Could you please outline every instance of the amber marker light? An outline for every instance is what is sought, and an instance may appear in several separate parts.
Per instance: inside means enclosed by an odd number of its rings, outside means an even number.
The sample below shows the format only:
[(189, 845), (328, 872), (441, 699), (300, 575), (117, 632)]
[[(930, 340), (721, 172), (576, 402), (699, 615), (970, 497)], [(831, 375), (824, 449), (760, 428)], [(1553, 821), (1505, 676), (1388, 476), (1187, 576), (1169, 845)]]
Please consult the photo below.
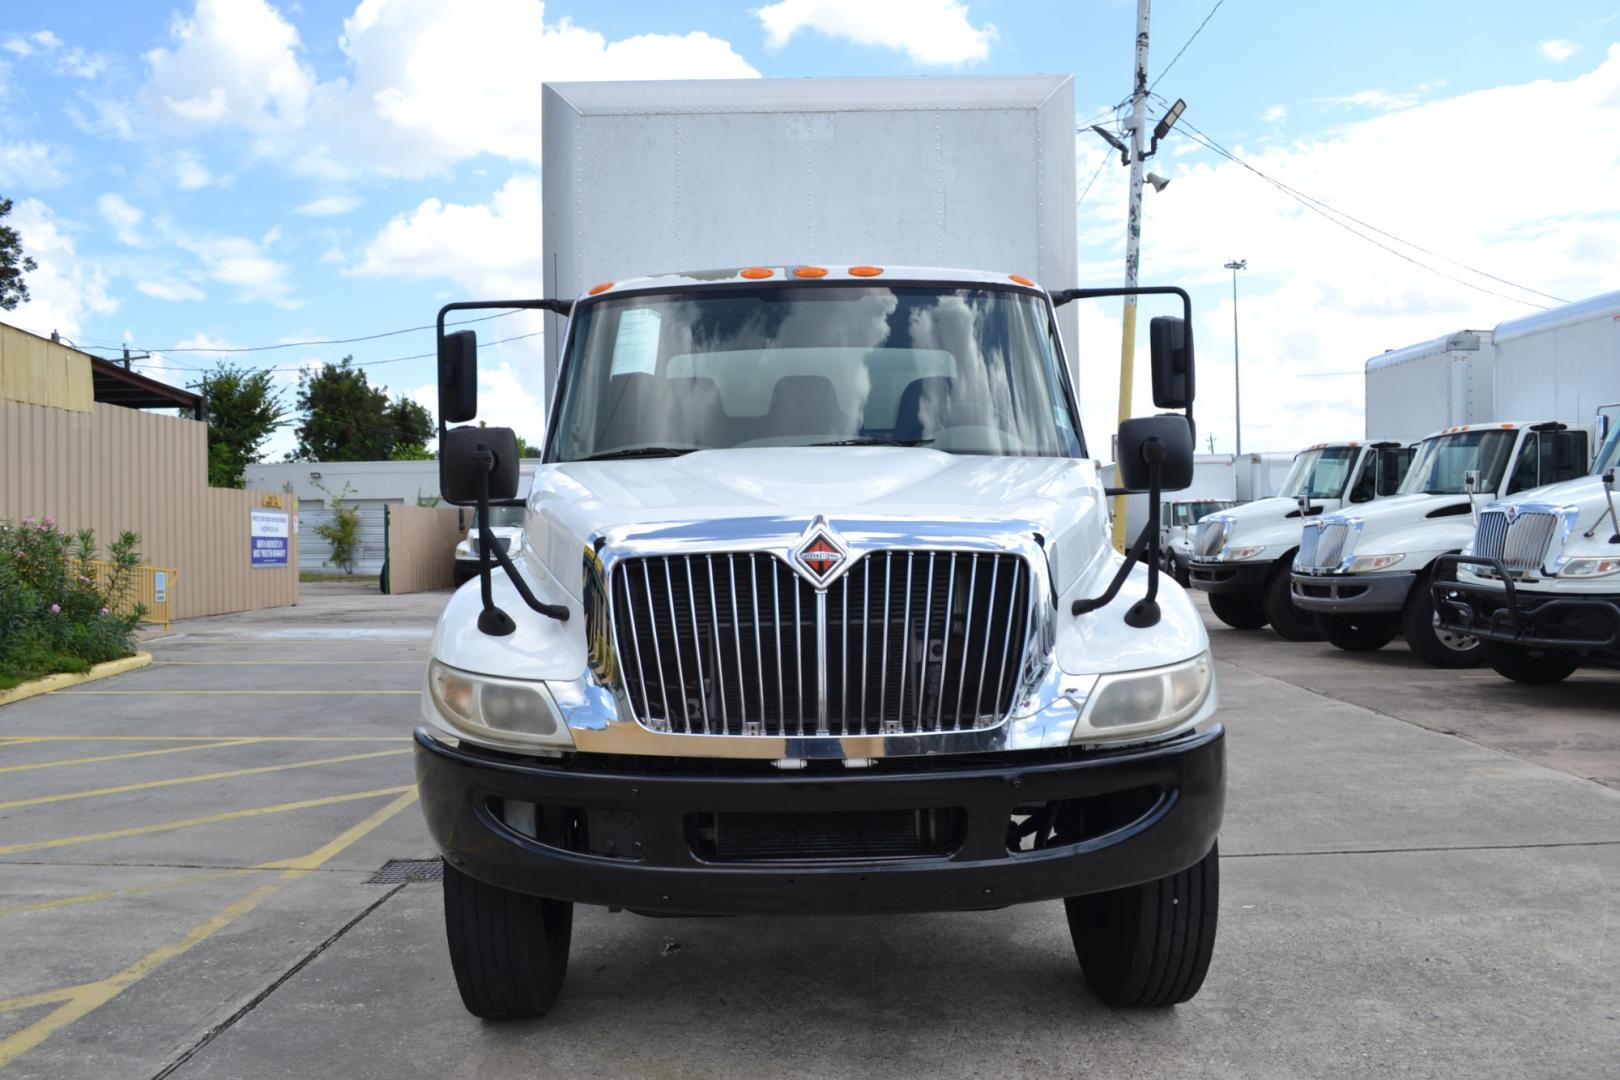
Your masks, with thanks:
[(874, 277), (880, 275), (883, 271), (881, 267), (869, 265), (861, 265), (859, 266), (853, 266), (848, 269), (848, 273), (852, 276), (861, 277)]
[(1031, 279), (1023, 275), (1017, 274), (1010, 274), (1009, 279), (1016, 283), (1026, 286), (1032, 287), (1036, 287), (1036, 283)]
[(823, 267), (815, 266), (799, 266), (792, 271), (795, 276), (801, 278), (822, 278), (827, 274), (827, 270)]
[(772, 269), (764, 267), (748, 267), (740, 271), (740, 277), (747, 279), (755, 280), (768, 278), (772, 276), (774, 272)]
[(613, 288), (614, 282), (603, 282), (591, 287), (588, 291), (588, 295), (594, 296)]

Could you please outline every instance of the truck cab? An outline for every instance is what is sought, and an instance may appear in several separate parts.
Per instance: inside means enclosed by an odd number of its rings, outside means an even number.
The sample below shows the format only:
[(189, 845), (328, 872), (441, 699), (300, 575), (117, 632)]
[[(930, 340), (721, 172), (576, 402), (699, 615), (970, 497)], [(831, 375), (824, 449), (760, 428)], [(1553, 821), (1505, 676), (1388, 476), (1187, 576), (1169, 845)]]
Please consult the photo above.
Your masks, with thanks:
[(1296, 604), (1321, 617), (1324, 630), (1333, 644), (1351, 651), (1376, 651), (1400, 632), (1414, 652), (1437, 667), (1468, 667), (1483, 659), (1479, 638), (1436, 626), (1431, 591), (1442, 555), (1459, 553), (1473, 539), (1478, 511), (1487, 503), (1583, 474), (1590, 460), (1590, 430), (1555, 422), (1514, 421), (1450, 427), (1423, 440), (1397, 496), (1367, 507), (1326, 515), (1304, 526), (1291, 581)]
[(1614, 491), (1616, 470), (1620, 468), (1620, 404), (1604, 407), (1599, 423), (1609, 431), (1588, 476), (1528, 491), (1482, 509), (1472, 538), (1461, 555), (1441, 557), (1449, 573), (1432, 585), (1437, 623), (1442, 630), (1483, 641), (1486, 661), (1505, 678), (1533, 685), (1559, 682), (1582, 666), (1620, 667), (1620, 501)]
[[(576, 903), (663, 917), (976, 910), (1063, 899), (1080, 968), (1101, 999), (1117, 1006), (1188, 1001), (1205, 978), (1215, 935), (1225, 750), (1208, 636), (1189, 596), (1158, 573), (1155, 520), (1124, 558), (1109, 543), (1106, 491), (1086, 448), (1054, 314), (1059, 303), (1120, 290), (1046, 291), (1024, 276), (942, 269), (773, 265), (640, 278), (597, 286), (576, 299), (453, 304), (440, 313), (440, 423), (475, 419), (477, 346), (473, 331), (444, 332), (446, 313), (468, 308), (541, 307), (567, 316), (559, 380), (518, 546), (482, 548), (478, 576), (450, 598), (433, 636), (414, 751), (424, 814), (445, 861), (445, 916), (453, 971), (466, 1008), (489, 1019), (544, 1014), (563, 983)], [(515, 434), (471, 425), (441, 432), (441, 486), (448, 503), (476, 506), (480, 519), (516, 486)], [(1122, 424), (1117, 482), (1158, 500), (1192, 482), (1190, 418), (1176, 413)], [(1154, 400), (1163, 408), (1191, 408), (1192, 352), (1185, 318), (1152, 320)]]
[[(520, 499), (491, 506), (489, 534), (504, 552), (509, 553), (523, 541), (526, 502)], [(483, 538), (479, 525), (468, 528), (466, 535), (454, 548), (454, 584), (458, 587), (478, 574)]]
[(1232, 509), (1238, 504), (1231, 499), (1197, 499), (1167, 500), (1161, 504), (1160, 517), (1161, 522), (1160, 541), (1164, 568), (1184, 587), (1189, 584), (1188, 567), (1192, 549), (1193, 536), (1200, 521), (1208, 515)]
[(1352, 504), (1363, 504), (1394, 493), (1411, 461), (1412, 450), (1392, 441), (1318, 443), (1298, 453), (1277, 495), (1204, 517), (1193, 535), (1188, 565), (1191, 586), (1209, 594), (1212, 612), (1225, 624), (1240, 629), (1260, 629), (1268, 624), (1286, 640), (1313, 640), (1321, 636), (1314, 615), (1297, 608), (1289, 591), (1289, 572), (1300, 541), (1300, 523)]

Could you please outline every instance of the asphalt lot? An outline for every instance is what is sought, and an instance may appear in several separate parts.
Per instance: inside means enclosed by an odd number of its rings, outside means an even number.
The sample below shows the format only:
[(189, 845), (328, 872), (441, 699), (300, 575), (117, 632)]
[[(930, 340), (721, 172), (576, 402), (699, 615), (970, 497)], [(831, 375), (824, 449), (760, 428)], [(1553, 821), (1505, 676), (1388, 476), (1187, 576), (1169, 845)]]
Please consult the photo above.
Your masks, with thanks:
[(487, 1026), (462, 1012), (448, 967), (436, 885), (367, 883), (385, 861), (433, 855), (414, 803), (408, 739), (437, 596), (395, 597), (310, 585), (300, 608), (183, 623), (149, 646), (158, 662), (128, 675), (0, 708), (0, 1076), (68, 1078), (846, 1076), (1614, 1076), (1620, 1036), (1620, 675), (1580, 675), (1566, 685), (1532, 693), (1484, 672), (1442, 673), (1419, 666), (1399, 643), (1370, 657), (1214, 627), (1231, 767), (1219, 941), (1205, 991), (1191, 1004), (1161, 1013), (1111, 1013), (1087, 995), (1056, 903), (967, 915), (807, 919), (655, 920), (591, 909), (577, 913), (570, 977), (553, 1015), (539, 1022)]

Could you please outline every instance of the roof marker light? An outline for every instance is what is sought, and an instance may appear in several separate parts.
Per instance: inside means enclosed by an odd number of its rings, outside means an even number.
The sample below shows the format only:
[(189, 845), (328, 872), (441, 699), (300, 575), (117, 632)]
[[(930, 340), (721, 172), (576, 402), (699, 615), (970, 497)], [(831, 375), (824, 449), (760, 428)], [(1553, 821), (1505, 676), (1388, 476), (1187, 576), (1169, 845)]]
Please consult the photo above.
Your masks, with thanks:
[(1009, 279), (1016, 283), (1031, 287), (1036, 287), (1036, 283), (1032, 279), (1020, 274), (1009, 274)]
[(594, 296), (613, 288), (614, 282), (603, 282), (591, 287), (588, 291), (588, 295)]
[(827, 270), (823, 267), (817, 266), (798, 266), (792, 271), (795, 276), (801, 278), (822, 278), (827, 274)]
[(740, 277), (753, 280), (768, 278), (772, 276), (774, 272), (771, 268), (763, 267), (748, 267), (740, 271)]
[(869, 265), (860, 265), (848, 267), (848, 273), (853, 276), (860, 277), (874, 277), (880, 275), (883, 271), (881, 267)]

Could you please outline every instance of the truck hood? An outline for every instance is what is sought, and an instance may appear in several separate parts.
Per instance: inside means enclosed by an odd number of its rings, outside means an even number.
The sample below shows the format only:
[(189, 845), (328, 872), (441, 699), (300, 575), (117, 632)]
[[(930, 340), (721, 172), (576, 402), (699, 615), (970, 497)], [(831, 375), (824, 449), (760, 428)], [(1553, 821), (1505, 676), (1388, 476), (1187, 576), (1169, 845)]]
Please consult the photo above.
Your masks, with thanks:
[[(522, 527), (517, 526), (491, 525), (490, 533), (497, 538), (513, 541), (517, 540), (523, 533)], [(466, 539), (472, 539), (480, 536), (480, 530), (476, 525), (468, 529), (466, 533)]]
[(1060, 593), (1093, 562), (1107, 561), (1105, 507), (1101, 504), (1095, 463), (1081, 460), (949, 454), (925, 448), (853, 447), (776, 447), (702, 451), (672, 458), (550, 464), (536, 469), (528, 525), (529, 553), (570, 597), (581, 597), (583, 552), (603, 544), (639, 543), (672, 549), (791, 547), (819, 515), (839, 533), (889, 534), (895, 546), (947, 543), (964, 532), (1039, 535)]
[[(1233, 523), (1226, 542), (1229, 548), (1260, 546), (1269, 549), (1255, 558), (1268, 560), (1282, 555), (1286, 548), (1296, 547), (1299, 543), (1302, 521), (1297, 500), (1283, 497), (1271, 497), (1258, 500), (1208, 516), (1228, 519)], [(1338, 500), (1312, 500), (1312, 506), (1322, 506), (1324, 514), (1338, 508)], [(1316, 514), (1302, 520), (1316, 520)]]
[[(1345, 549), (1345, 556), (1398, 554), (1404, 556), (1399, 566), (1400, 571), (1420, 571), (1441, 553), (1461, 551), (1471, 540), (1475, 526), (1467, 495), (1414, 495), (1388, 497), (1331, 515), (1328, 520), (1343, 520), (1360, 523), (1358, 534)], [(1482, 510), (1490, 500), (1489, 494), (1475, 497), (1475, 505)]]

